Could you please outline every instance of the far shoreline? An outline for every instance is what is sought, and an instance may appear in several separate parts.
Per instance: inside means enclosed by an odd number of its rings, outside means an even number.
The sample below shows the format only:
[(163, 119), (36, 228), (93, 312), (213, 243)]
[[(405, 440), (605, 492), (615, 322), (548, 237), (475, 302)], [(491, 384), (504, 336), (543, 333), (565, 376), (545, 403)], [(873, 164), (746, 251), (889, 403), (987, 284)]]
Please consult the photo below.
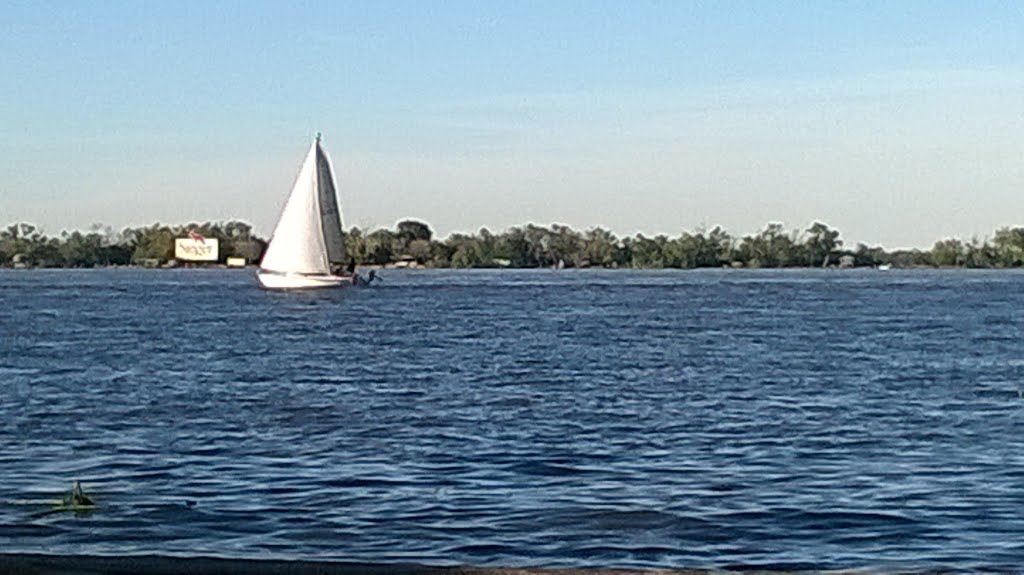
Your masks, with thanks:
[[(541, 226), (529, 223), (494, 233), (482, 227), (476, 234), (453, 233), (439, 240), (427, 223), (415, 220), (402, 220), (392, 229), (379, 228), (368, 232), (355, 227), (340, 231), (343, 251), (333, 255), (332, 264), (344, 266), (420, 267), (446, 269), (521, 269), (546, 268), (667, 269), (739, 268), (743, 269), (818, 268), (940, 269), (947, 268), (1024, 268), (1024, 226), (999, 228), (989, 238), (964, 240), (949, 238), (936, 241), (930, 249), (887, 249), (862, 243), (847, 246), (838, 231), (817, 220), (805, 229), (786, 230), (781, 223), (769, 223), (759, 232), (738, 237), (719, 227), (680, 232), (678, 236), (634, 234), (620, 237), (600, 226), (579, 230), (560, 224)], [(89, 233), (62, 231), (59, 237), (49, 237), (33, 225), (19, 222), (0, 230), (0, 267), (82, 268), (106, 266), (179, 267), (185, 262), (245, 266), (260, 262), (272, 242), (255, 234), (250, 224), (239, 220), (172, 225), (158, 224), (119, 231), (98, 225)]]

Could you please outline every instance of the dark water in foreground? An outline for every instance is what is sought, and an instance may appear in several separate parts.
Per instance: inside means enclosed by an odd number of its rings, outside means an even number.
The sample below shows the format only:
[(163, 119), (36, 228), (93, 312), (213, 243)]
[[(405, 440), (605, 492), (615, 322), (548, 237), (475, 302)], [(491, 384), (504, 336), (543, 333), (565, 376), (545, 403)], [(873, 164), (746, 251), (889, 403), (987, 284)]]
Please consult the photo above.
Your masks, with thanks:
[[(283, 294), (258, 290), (250, 271), (0, 271), (0, 550), (7, 552), (199, 555), (505, 565), (872, 567), (1011, 569), (1024, 562), (1024, 274), (1009, 272), (738, 272), (385, 272), (386, 283), (375, 289)], [(47, 513), (45, 505), (78, 478), (103, 506), (92, 514)]]

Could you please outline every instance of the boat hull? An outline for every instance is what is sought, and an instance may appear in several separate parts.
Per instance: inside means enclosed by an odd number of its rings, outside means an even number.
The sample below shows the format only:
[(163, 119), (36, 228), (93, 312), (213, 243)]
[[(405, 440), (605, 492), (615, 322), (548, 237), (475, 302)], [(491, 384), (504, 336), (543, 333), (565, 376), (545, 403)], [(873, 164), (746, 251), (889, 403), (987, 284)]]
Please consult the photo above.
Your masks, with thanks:
[(334, 288), (349, 286), (353, 284), (352, 276), (318, 275), (307, 275), (287, 274), (259, 271), (257, 277), (262, 287), (268, 289), (311, 289)]

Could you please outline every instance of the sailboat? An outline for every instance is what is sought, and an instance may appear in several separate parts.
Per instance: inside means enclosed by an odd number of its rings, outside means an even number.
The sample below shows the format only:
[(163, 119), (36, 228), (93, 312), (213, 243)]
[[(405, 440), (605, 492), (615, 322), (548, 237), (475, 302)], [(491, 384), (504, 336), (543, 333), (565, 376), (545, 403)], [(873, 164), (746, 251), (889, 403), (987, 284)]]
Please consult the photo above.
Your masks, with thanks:
[(321, 134), (317, 135), (300, 170), (262, 260), (257, 275), (262, 286), (269, 289), (300, 289), (338, 287), (353, 284), (352, 273), (338, 273), (346, 260), (340, 213), (331, 163), (321, 144)]

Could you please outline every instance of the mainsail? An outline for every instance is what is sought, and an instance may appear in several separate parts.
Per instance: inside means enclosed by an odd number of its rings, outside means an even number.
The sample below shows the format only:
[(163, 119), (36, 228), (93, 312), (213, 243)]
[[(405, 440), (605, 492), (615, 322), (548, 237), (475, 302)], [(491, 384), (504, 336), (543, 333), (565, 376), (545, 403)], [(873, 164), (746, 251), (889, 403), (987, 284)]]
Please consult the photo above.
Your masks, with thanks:
[(324, 239), (328, 260), (331, 264), (340, 264), (346, 261), (345, 247), (342, 232), (342, 222), (335, 188), (333, 170), (326, 152), (319, 144), (319, 137), (317, 143), (317, 165), (319, 200), (319, 205)]
[(341, 233), (341, 224), (332, 171), (329, 160), (322, 148), (318, 136), (306, 157), (261, 263), (261, 270), (273, 272), (315, 275), (330, 275), (330, 264), (344, 262), (344, 245)]

